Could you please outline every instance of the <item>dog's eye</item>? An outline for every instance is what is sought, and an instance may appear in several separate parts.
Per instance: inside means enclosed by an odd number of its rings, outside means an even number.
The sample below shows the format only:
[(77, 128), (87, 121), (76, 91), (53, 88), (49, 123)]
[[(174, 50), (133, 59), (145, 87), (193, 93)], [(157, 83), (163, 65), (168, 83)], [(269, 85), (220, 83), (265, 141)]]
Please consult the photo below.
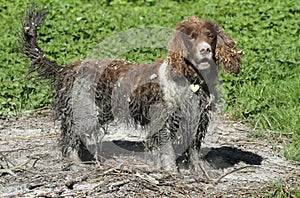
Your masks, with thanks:
[(207, 36), (210, 38), (213, 38), (213, 34), (211, 32), (207, 32)]
[(194, 39), (198, 37), (198, 34), (195, 32), (194, 31), (191, 35), (191, 39), (192, 38)]

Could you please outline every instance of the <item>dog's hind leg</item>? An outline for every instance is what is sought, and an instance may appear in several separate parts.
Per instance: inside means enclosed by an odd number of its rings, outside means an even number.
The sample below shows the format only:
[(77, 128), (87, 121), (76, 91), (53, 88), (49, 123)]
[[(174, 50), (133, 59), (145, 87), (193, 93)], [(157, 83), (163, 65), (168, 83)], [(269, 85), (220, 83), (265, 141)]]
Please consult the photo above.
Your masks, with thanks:
[[(86, 149), (96, 160), (100, 158), (101, 149), (101, 145), (102, 139), (105, 133), (104, 128), (99, 121), (99, 109), (96, 103), (96, 90), (97, 84), (99, 80), (98, 69), (98, 62), (93, 60), (84, 60), (81, 64), (76, 75), (72, 88), (72, 96), (70, 104), (72, 111), (72, 120), (71, 119), (72, 124), (73, 132), (80, 140), (80, 141)], [(82, 159), (87, 156), (82, 156), (81, 159)]]

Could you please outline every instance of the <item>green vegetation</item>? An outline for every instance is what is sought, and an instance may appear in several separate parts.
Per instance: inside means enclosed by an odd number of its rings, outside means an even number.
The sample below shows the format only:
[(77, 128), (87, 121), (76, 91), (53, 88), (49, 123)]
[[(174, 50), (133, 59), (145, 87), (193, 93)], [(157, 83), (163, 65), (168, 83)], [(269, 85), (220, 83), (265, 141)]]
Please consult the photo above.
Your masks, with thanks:
[[(48, 56), (58, 61), (60, 65), (65, 65), (77, 59), (87, 57), (89, 52), (102, 40), (113, 35), (131, 28), (151, 26), (173, 28), (179, 22), (187, 17), (192, 15), (217, 21), (239, 44), (239, 48), (244, 50), (245, 54), (242, 65), (242, 72), (236, 76), (232, 76), (222, 73), (222, 77), (227, 95), (227, 112), (234, 119), (244, 119), (256, 129), (255, 136), (269, 138), (273, 140), (288, 140), (283, 152), (287, 158), (300, 161), (300, 58), (300, 41), (299, 37), (300, 17), (300, 5), (297, 1), (229, 0), (203, 1), (205, 0), (193, 1), (120, 0), (78, 1), (42, 0), (51, 10), (45, 24), (40, 30), (40, 44)], [(27, 71), (29, 60), (19, 53), (17, 37), (20, 31), (20, 19), (30, 2), (29, 0), (19, 1), (8, 0), (0, 4), (1, 25), (0, 49), (1, 53), (0, 66), (0, 117), (16, 115), (27, 110), (46, 108), (50, 108), (52, 94), (47, 82), (40, 82), (28, 76)], [(147, 49), (133, 50), (123, 55), (127, 59), (139, 62), (150, 61), (166, 54), (164, 49)]]

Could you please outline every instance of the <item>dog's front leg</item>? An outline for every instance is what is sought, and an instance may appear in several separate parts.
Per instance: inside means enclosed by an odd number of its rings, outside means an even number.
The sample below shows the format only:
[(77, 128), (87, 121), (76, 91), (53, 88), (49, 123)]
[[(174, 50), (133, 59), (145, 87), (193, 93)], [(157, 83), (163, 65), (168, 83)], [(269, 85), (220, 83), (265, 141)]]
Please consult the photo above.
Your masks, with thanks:
[(169, 140), (165, 143), (167, 144), (162, 145), (159, 151), (159, 158), (161, 166), (162, 169), (167, 170), (177, 171), (176, 158), (175, 152), (172, 144), (172, 140)]
[(188, 153), (189, 151), (189, 158), (190, 170), (195, 173), (201, 173), (201, 169), (202, 170), (199, 163), (201, 163), (201, 155), (200, 153), (196, 148), (190, 147)]
[(156, 167), (164, 170), (168, 170), (177, 171), (176, 158), (175, 151), (173, 145), (173, 140), (175, 136), (176, 128), (174, 125), (174, 119), (172, 118), (174, 110), (164, 106), (158, 106), (159, 108), (156, 106), (152, 106), (150, 113), (151, 117), (151, 122), (149, 127), (151, 131), (148, 135), (146, 142), (146, 146), (148, 150), (152, 152), (152, 157), (154, 157), (156, 162), (157, 162)]

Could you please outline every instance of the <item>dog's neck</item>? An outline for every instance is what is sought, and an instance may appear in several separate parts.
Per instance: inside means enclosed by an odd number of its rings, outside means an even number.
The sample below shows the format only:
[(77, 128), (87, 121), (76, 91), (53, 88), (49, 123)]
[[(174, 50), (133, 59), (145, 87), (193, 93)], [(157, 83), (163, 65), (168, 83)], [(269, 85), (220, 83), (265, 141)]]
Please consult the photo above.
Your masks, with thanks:
[(168, 67), (169, 65), (170, 71), (170, 75), (173, 80), (176, 81), (177, 78), (183, 78), (183, 77), (188, 80), (190, 84), (197, 84), (204, 88), (205, 91), (206, 89), (206, 83), (203, 77), (193, 64), (184, 57), (181, 55), (177, 53), (169, 53), (167, 57)]

